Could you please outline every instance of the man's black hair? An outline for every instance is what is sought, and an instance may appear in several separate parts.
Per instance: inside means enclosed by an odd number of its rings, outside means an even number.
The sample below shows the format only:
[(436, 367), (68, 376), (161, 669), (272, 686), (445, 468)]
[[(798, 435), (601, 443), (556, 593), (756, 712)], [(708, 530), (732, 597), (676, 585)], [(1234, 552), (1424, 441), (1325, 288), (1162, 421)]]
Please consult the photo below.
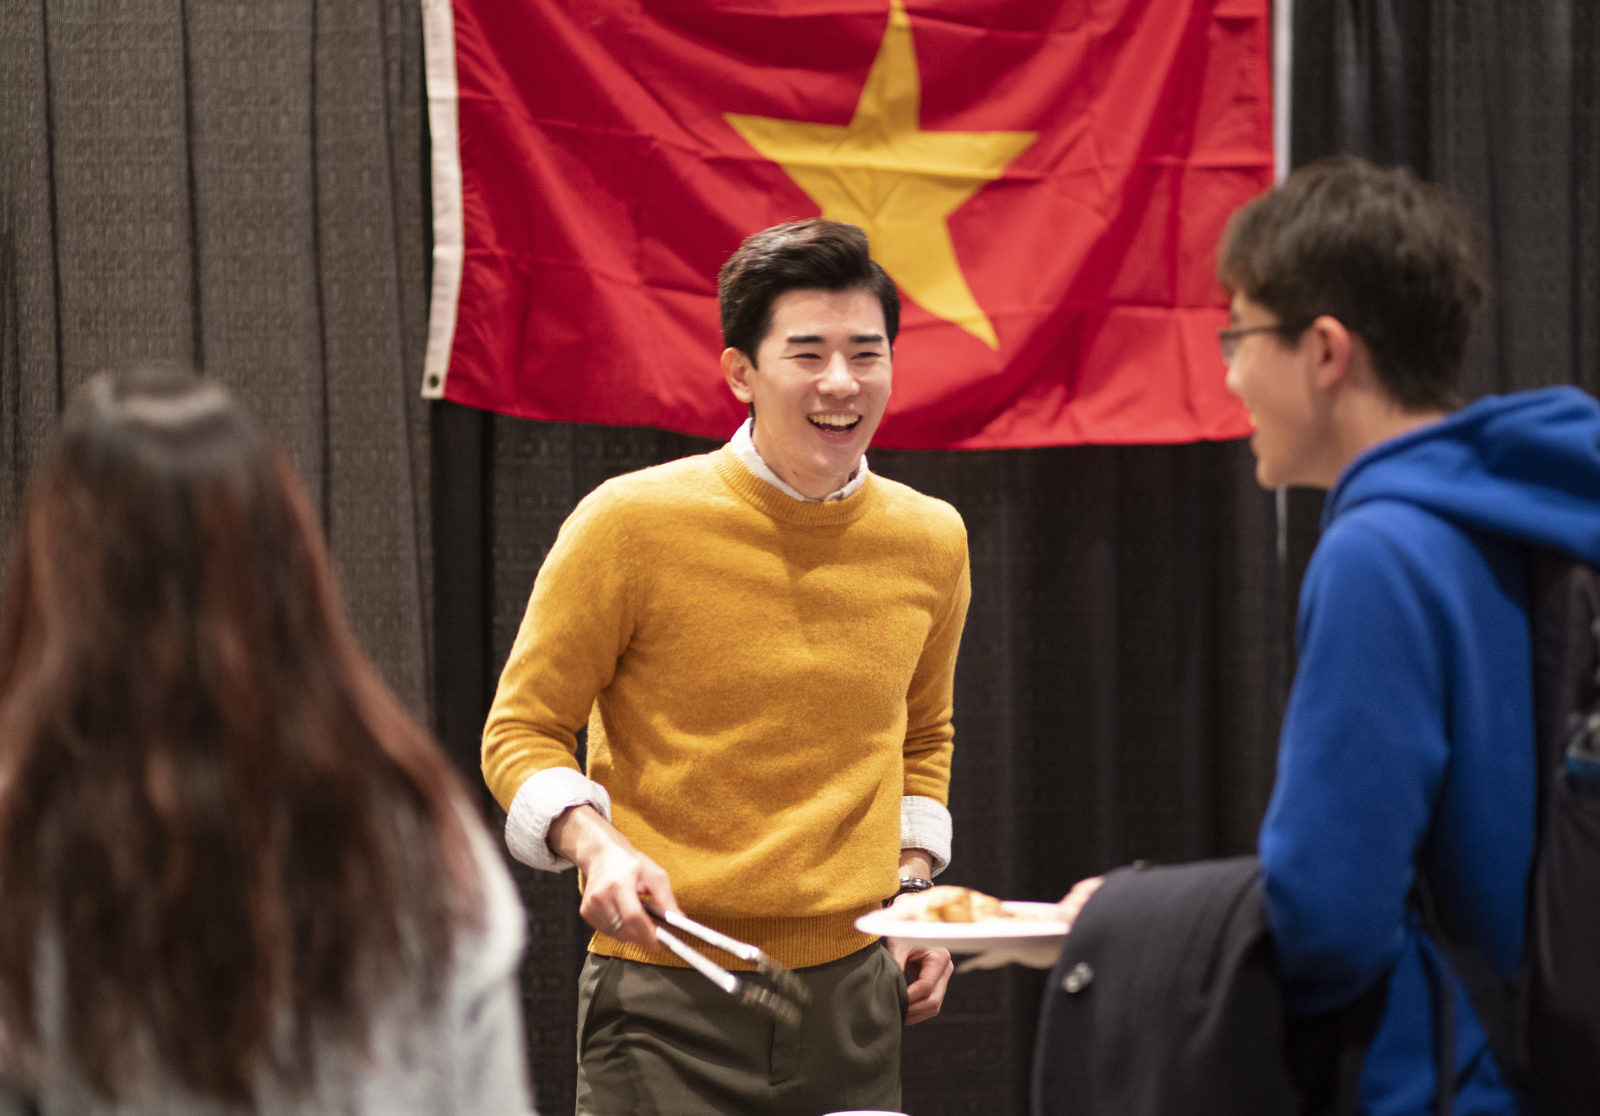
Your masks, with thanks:
[(877, 297), (882, 307), (888, 344), (892, 345), (898, 333), (900, 302), (895, 284), (882, 267), (871, 259), (866, 234), (856, 225), (818, 218), (780, 224), (748, 236), (723, 266), (717, 282), (724, 344), (743, 353), (755, 365), (758, 347), (771, 328), (773, 302), (784, 293), (798, 289), (846, 290), (863, 289)]

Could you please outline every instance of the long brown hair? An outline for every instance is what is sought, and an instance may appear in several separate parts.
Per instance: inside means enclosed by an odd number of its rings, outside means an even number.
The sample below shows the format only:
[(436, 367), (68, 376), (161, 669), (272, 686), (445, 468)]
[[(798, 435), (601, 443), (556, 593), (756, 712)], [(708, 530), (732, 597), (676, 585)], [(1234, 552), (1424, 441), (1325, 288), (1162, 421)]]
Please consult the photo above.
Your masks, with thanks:
[[(336, 1039), (363, 1048), (385, 990), (406, 989), (419, 1007), (437, 1000), (458, 928), (473, 923), (481, 894), (458, 804), (465, 800), (450, 765), (370, 667), (348, 629), (313, 512), (284, 455), (217, 383), (180, 374), (150, 371), (95, 379), (76, 395), (31, 483), (16, 535), (0, 620), (0, 1025), (22, 1066), (36, 1065), (42, 1042), (60, 1041), (83, 1078), (114, 1100), (158, 1060), (165, 1073), (202, 1095), (249, 1106), (261, 1073), (277, 1073), (291, 1089), (311, 1083), (319, 1046)], [(63, 1034), (40, 1037), (37, 964), (45, 941), (61, 956)]]

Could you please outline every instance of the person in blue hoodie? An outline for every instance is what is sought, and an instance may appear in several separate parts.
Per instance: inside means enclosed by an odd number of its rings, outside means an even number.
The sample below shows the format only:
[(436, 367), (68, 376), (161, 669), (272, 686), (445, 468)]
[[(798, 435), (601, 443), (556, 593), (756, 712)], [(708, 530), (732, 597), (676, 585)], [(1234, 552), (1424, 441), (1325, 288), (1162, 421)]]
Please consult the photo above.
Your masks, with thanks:
[(1526, 884), (1535, 838), (1535, 782), (1526, 560), (1532, 546), (1600, 562), (1600, 403), (1574, 387), (1560, 387), (1485, 398), (1457, 410), (1466, 337), (1485, 288), (1475, 231), (1464, 211), (1412, 173), (1346, 158), (1305, 167), (1234, 214), (1220, 247), (1218, 275), (1231, 296), (1230, 326), (1220, 334), (1228, 387), (1251, 410), (1257, 481), (1265, 487), (1305, 486), (1327, 490), (1321, 535), (1303, 579), (1297, 622), (1298, 664), (1281, 733), (1276, 783), (1258, 842), (1267, 914), (1289, 1011), (1310, 1014), (1347, 1005), (1387, 980), (1386, 1004), (1360, 1076), (1360, 1110), (1373, 1116), (1431, 1113), (1437, 1080), (1429, 967), (1454, 984), (1456, 1114), (1518, 1113), (1520, 1104), (1494, 1063), (1482, 1026), (1440, 951), (1421, 931), (1411, 898), (1419, 865), (1431, 883), (1443, 919), (1472, 942), (1502, 976), (1512, 973), (1523, 947)]

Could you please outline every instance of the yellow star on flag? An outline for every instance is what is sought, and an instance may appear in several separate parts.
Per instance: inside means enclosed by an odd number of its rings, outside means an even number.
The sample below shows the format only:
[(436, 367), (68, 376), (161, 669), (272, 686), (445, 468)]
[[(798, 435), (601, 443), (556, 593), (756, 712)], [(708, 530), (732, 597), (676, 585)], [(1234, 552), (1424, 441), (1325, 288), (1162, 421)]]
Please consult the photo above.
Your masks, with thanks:
[(729, 113), (724, 117), (752, 147), (777, 164), (821, 207), (823, 217), (861, 225), (871, 240), (873, 254), (910, 298), (932, 313), (956, 324), (994, 349), (1000, 347), (994, 327), (972, 293), (958, 262), (946, 219), (982, 187), (999, 176), (1036, 137), (1034, 132), (1007, 131), (985, 132), (925, 131), (920, 128), (920, 78), (913, 47), (910, 20), (900, 0), (892, 0), (888, 26), (848, 127)]

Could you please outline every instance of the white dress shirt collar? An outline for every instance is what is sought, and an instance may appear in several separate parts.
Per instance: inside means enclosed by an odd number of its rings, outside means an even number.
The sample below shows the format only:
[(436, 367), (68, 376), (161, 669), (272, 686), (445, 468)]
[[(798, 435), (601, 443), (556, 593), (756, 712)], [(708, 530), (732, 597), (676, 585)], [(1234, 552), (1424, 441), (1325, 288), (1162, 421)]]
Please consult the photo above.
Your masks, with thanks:
[(844, 499), (858, 490), (864, 482), (868, 472), (867, 458), (864, 454), (856, 471), (843, 487), (818, 500), (805, 496), (781, 479), (762, 458), (753, 443), (753, 418), (747, 418), (731, 439), (729, 445), (734, 454), (756, 475), (791, 498), (805, 502), (826, 502)]

